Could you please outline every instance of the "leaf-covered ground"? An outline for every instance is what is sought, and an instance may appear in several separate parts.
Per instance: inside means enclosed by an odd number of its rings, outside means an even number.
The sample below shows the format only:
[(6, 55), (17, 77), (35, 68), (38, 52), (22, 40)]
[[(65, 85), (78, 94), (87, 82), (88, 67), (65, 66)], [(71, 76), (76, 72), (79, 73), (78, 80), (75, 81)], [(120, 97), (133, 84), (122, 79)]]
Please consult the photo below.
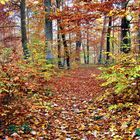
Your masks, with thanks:
[[(0, 135), (5, 137), (6, 134), (7, 140), (9, 140), (13, 137), (17, 139), (30, 140), (131, 140), (135, 139), (134, 136), (134, 132), (137, 127), (137, 135), (140, 135), (140, 116), (139, 112), (140, 110), (140, 106), (138, 102), (136, 103), (126, 100), (130, 97), (128, 95), (124, 96), (105, 95), (105, 89), (101, 88), (102, 81), (97, 79), (97, 75), (101, 72), (97, 68), (93, 67), (89, 68), (81, 68), (73, 70), (69, 70), (63, 71), (62, 75), (55, 77), (48, 81), (50, 89), (52, 89), (43, 94), (35, 94), (30, 98), (26, 98), (26, 102), (20, 102), (19, 109), (14, 109), (13, 114), (9, 114), (6, 125), (7, 125), (7, 128), (4, 127), (0, 121), (1, 127), (1, 131)], [(9, 110), (13, 108), (16, 103), (12, 102), (14, 103), (7, 107)]]
[(67, 139), (65, 138), (78, 139), (85, 138), (89, 135), (90, 131), (94, 125), (91, 120), (92, 120), (92, 112), (90, 111), (93, 107), (93, 98), (97, 96), (101, 93), (102, 90), (100, 86), (100, 81), (96, 79), (97, 75), (99, 74), (99, 70), (95, 68), (79, 68), (81, 69), (71, 70), (67, 72), (62, 76), (51, 80), (51, 84), (50, 85), (54, 88), (52, 88), (55, 95), (52, 100), (52, 101), (55, 106), (52, 110), (51, 113), (49, 120), (50, 125), (50, 129), (49, 134), (51, 139)]
[(130, 95), (117, 95), (105, 93), (105, 89), (101, 88), (101, 85), (103, 81), (99, 80), (97, 76), (101, 73), (97, 68), (94, 67), (82, 68), (75, 70), (71, 70), (65, 74), (61, 77), (56, 78), (51, 81), (51, 86), (53, 86), (54, 91), (55, 95), (52, 100), (53, 104), (55, 105), (51, 112), (50, 119), (49, 117), (50, 130), (48, 134), (50, 139), (54, 139), (81, 140), (130, 140), (135, 139), (134, 131), (136, 130), (140, 131), (139, 126), (140, 128), (140, 113), (139, 115), (140, 108), (139, 104), (134, 102), (133, 97), (129, 101)]

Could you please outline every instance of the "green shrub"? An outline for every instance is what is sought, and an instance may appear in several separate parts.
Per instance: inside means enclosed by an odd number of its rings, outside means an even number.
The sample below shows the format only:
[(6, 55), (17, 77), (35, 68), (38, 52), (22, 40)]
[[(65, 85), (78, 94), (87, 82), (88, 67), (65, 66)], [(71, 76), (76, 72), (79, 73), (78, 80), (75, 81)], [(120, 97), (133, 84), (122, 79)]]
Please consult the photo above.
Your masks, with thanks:
[(131, 94), (135, 93), (135, 94), (139, 93), (140, 75), (140, 61), (133, 55), (135, 54), (120, 54), (119, 56), (115, 57), (115, 61), (116, 61), (114, 65), (103, 68), (101, 68), (103, 71), (100, 77), (101, 78), (105, 80), (105, 82), (101, 85), (107, 87), (111, 87), (113, 91), (117, 94), (124, 93), (131, 93)]

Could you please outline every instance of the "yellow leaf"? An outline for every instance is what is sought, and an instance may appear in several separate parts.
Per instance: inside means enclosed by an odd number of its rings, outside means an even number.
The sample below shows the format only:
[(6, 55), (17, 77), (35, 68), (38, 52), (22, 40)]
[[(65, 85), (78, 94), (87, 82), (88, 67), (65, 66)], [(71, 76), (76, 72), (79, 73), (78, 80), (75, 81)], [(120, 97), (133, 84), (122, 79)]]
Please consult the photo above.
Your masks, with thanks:
[(1, 4), (5, 4), (5, 1), (0, 1)]
[(1, 5), (2, 4), (4, 4), (9, 1), (7, 0), (0, 0)]
[(81, 131), (85, 129), (85, 127), (82, 123), (81, 126), (79, 128), (80, 132)]

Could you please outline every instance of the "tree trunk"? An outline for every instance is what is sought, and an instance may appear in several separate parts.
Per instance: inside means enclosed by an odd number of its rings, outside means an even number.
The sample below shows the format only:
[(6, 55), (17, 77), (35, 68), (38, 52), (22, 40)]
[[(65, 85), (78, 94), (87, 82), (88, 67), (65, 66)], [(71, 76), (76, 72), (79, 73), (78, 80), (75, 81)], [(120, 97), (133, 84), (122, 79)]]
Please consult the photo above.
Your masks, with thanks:
[(75, 60), (78, 65), (80, 62), (80, 53), (81, 41), (76, 41), (76, 56)]
[(128, 21), (127, 20), (125, 16), (122, 20), (121, 27), (121, 49), (120, 50), (125, 53), (129, 53), (130, 51), (130, 47), (131, 45), (130, 42), (131, 44), (130, 35), (129, 27), (130, 29), (129, 25), (130, 27), (130, 22)]
[(20, 4), (20, 8), (21, 20), (21, 31), (22, 45), (24, 57), (26, 60), (29, 56), (29, 51), (27, 45), (28, 40), (27, 39), (26, 23), (26, 11), (25, 13), (26, 5), (26, 0), (21, 0)]
[(86, 61), (88, 65), (89, 63), (89, 54), (90, 56), (89, 51), (89, 30), (87, 28), (87, 61)]
[(58, 67), (61, 68), (62, 67), (61, 56), (61, 40), (59, 30), (59, 25), (57, 25), (58, 27), (57, 42), (58, 44)]
[[(124, 53), (129, 53), (130, 51), (131, 44), (130, 33), (130, 29), (129, 31), (130, 27), (130, 20), (129, 22), (127, 18), (125, 15), (122, 19), (121, 24), (121, 46), (120, 51)], [(122, 4), (122, 8), (125, 9), (126, 9), (127, 5), (129, 1), (124, 2)]]
[(29, 8), (27, 8), (26, 16), (27, 18), (27, 34), (28, 44), (30, 41), (30, 26), (29, 28), (30, 22), (30, 20), (29, 13), (30, 15), (29, 11), (30, 13)]
[(100, 64), (102, 64), (102, 53), (105, 40), (105, 35), (106, 27), (107, 19), (105, 15), (104, 19), (102, 32), (101, 41), (99, 53), (99, 57), (98, 62)]
[(48, 41), (52, 41), (53, 37), (52, 26), (52, 22), (49, 18), (49, 15), (51, 11), (51, 0), (45, 0), (45, 5), (46, 9), (45, 7), (46, 15), (45, 22), (45, 26), (46, 40)]
[(84, 63), (87, 64), (86, 53), (84, 44), (82, 45), (83, 47), (84, 59)]
[(109, 21), (107, 33), (107, 40), (106, 44), (107, 42), (106, 47), (106, 53), (107, 51), (106, 59), (106, 63), (109, 63), (110, 56), (109, 55), (111, 46), (110, 48), (110, 46), (111, 42), (110, 44), (111, 31), (112, 21), (112, 17), (109, 17)]
[[(64, 48), (64, 66), (66, 61), (67, 69), (71, 68), (70, 67), (70, 56), (68, 46), (66, 41), (66, 37), (64, 33), (61, 34)], [(58, 49), (58, 54), (59, 56), (57, 57), (61, 58), (61, 47), (59, 44)], [(58, 20), (59, 29), (62, 30), (63, 30), (63, 27), (61, 25), (61, 20)], [(60, 4), (61, 0), (56, 0), (57, 8), (60, 8)], [(63, 0), (62, 1), (62, 8), (63, 6)], [(59, 35), (59, 39), (60, 41), (60, 37)], [(58, 63), (60, 64), (60, 60)]]
[(45, 21), (45, 29), (46, 43), (47, 50), (46, 53), (46, 58), (48, 61), (48, 63), (52, 63), (53, 56), (52, 55), (51, 49), (53, 37), (52, 24), (52, 20), (49, 19), (49, 15), (51, 11), (51, 0), (44, 0), (45, 10), (46, 14)]
[[(61, 39), (59, 31), (60, 31), (60, 26), (59, 28), (60, 24), (60, 20), (58, 18), (57, 23), (57, 27), (58, 33), (57, 31), (57, 36), (58, 50), (57, 48), (58, 52), (58, 67), (61, 68), (62, 67), (61, 56)], [(56, 4), (58, 9), (60, 9), (60, 4), (61, 0), (56, 0)]]
[(71, 39), (72, 33), (69, 33), (69, 44), (70, 52), (70, 56), (73, 52), (72, 51), (72, 40)]
[[(70, 57), (68, 47), (66, 40), (65, 34), (62, 34), (62, 38), (64, 47), (64, 63), (66, 61), (67, 68), (69, 69), (70, 67)], [(61, 31), (63, 29), (61, 26)]]
[[(80, 54), (81, 40), (81, 32), (79, 30), (77, 34), (76, 47), (76, 56), (75, 60), (78, 65), (80, 62)], [(78, 26), (80, 26), (79, 24)]]
[[(68, 47), (65, 34), (63, 33), (61, 34), (64, 48), (64, 66), (66, 61), (67, 69), (71, 68), (70, 67), (70, 56)], [(60, 26), (60, 30), (63, 30), (63, 28), (60, 24), (59, 28)]]
[(114, 24), (114, 18), (112, 16), (112, 27), (113, 25), (112, 31), (112, 35), (113, 39), (112, 44), (112, 54), (114, 54), (114, 49), (115, 51), (114, 44), (114, 39), (115, 35)]

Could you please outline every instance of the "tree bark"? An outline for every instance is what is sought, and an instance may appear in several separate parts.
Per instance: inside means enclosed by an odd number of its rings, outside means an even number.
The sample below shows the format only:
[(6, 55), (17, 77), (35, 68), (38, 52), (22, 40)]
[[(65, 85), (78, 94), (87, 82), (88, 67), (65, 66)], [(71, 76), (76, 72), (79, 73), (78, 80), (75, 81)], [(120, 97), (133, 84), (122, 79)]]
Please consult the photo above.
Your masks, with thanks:
[(111, 42), (110, 44), (111, 31), (112, 21), (112, 17), (109, 17), (109, 20), (107, 34), (107, 40), (106, 44), (107, 42), (106, 47), (106, 53), (107, 51), (106, 60), (107, 65), (109, 62), (110, 56), (109, 55), (111, 46), (110, 48), (110, 46)]
[(105, 36), (106, 26), (107, 20), (106, 16), (104, 17), (103, 26), (102, 32), (101, 41), (99, 53), (99, 57), (98, 62), (100, 64), (102, 64), (102, 55), (103, 51), (102, 53), (103, 49), (103, 48), (105, 40)]
[(89, 54), (90, 56), (89, 49), (89, 30), (87, 28), (87, 61), (86, 61), (88, 65), (89, 63), (89, 56), (90, 58)]
[(58, 49), (57, 48), (58, 51), (58, 67), (61, 68), (62, 67), (61, 56), (61, 40), (59, 30), (59, 25), (56, 26), (58, 26), (58, 30), (57, 39), (58, 47), (57, 45)]
[(51, 0), (45, 0), (44, 3), (45, 1), (45, 5), (46, 9), (45, 7), (46, 15), (45, 22), (45, 26), (46, 40), (48, 41), (52, 41), (53, 37), (52, 26), (52, 20), (49, 19), (49, 15), (51, 11)]
[[(130, 31), (130, 20), (129, 22), (127, 18), (125, 15), (122, 19), (121, 24), (121, 46), (120, 51), (124, 53), (129, 53), (130, 51), (131, 46)], [(127, 5), (129, 1), (126, 1), (122, 3), (122, 9), (126, 9)]]
[(53, 56), (52, 55), (51, 49), (53, 37), (52, 20), (49, 19), (49, 15), (51, 11), (51, 0), (44, 0), (45, 10), (46, 14), (45, 21), (45, 29), (46, 43), (46, 50), (47, 48), (46, 54), (46, 58), (48, 61), (48, 63), (52, 63)]
[[(64, 61), (63, 68), (65, 64), (66, 61), (67, 70), (68, 69), (70, 69), (70, 56), (68, 47), (65, 34), (63, 33), (60, 35), (62, 36), (62, 40), (64, 48)], [(62, 1), (62, 9), (63, 7), (63, 0), (57, 0), (56, 1), (57, 7), (60, 8), (60, 2)], [(58, 21), (58, 25), (60, 30), (63, 30), (63, 26), (62, 28), (61, 23), (63, 21), (59, 20), (56, 20)], [(58, 53), (59, 57), (58, 55), (59, 59), (61, 56), (61, 47), (59, 44), (58, 49)], [(58, 63), (60, 64), (60, 60)], [(61, 65), (62, 67), (62, 63), (61, 61)]]
[(27, 41), (27, 37), (26, 22), (26, 10), (25, 12), (26, 6), (26, 0), (21, 0), (20, 4), (20, 8), (21, 20), (21, 34), (22, 42), (22, 46), (24, 57), (26, 60), (29, 56), (29, 51), (27, 45), (28, 39)]
[[(65, 34), (62, 34), (62, 39), (64, 47), (64, 63), (66, 60), (67, 69), (71, 68), (70, 67), (70, 58), (68, 46), (66, 40)], [(63, 30), (63, 29), (60, 25), (60, 29)]]
[[(78, 65), (80, 62), (80, 54), (81, 40), (81, 32), (79, 30), (77, 34), (76, 47), (76, 56), (75, 60)], [(79, 26), (81, 25), (76, 25)]]
[(84, 58), (84, 63), (87, 64), (86, 53), (84, 44), (81, 46), (83, 46), (83, 50)]
[[(58, 18), (57, 23), (57, 32), (58, 30), (57, 35), (57, 39), (58, 47), (57, 45), (58, 49), (57, 47), (58, 55), (58, 67), (61, 68), (62, 67), (61, 56), (61, 39), (59, 31), (60, 31), (60, 26), (59, 28), (60, 24), (60, 20)], [(60, 8), (60, 4), (61, 0), (56, 0), (56, 5), (59, 10)]]

